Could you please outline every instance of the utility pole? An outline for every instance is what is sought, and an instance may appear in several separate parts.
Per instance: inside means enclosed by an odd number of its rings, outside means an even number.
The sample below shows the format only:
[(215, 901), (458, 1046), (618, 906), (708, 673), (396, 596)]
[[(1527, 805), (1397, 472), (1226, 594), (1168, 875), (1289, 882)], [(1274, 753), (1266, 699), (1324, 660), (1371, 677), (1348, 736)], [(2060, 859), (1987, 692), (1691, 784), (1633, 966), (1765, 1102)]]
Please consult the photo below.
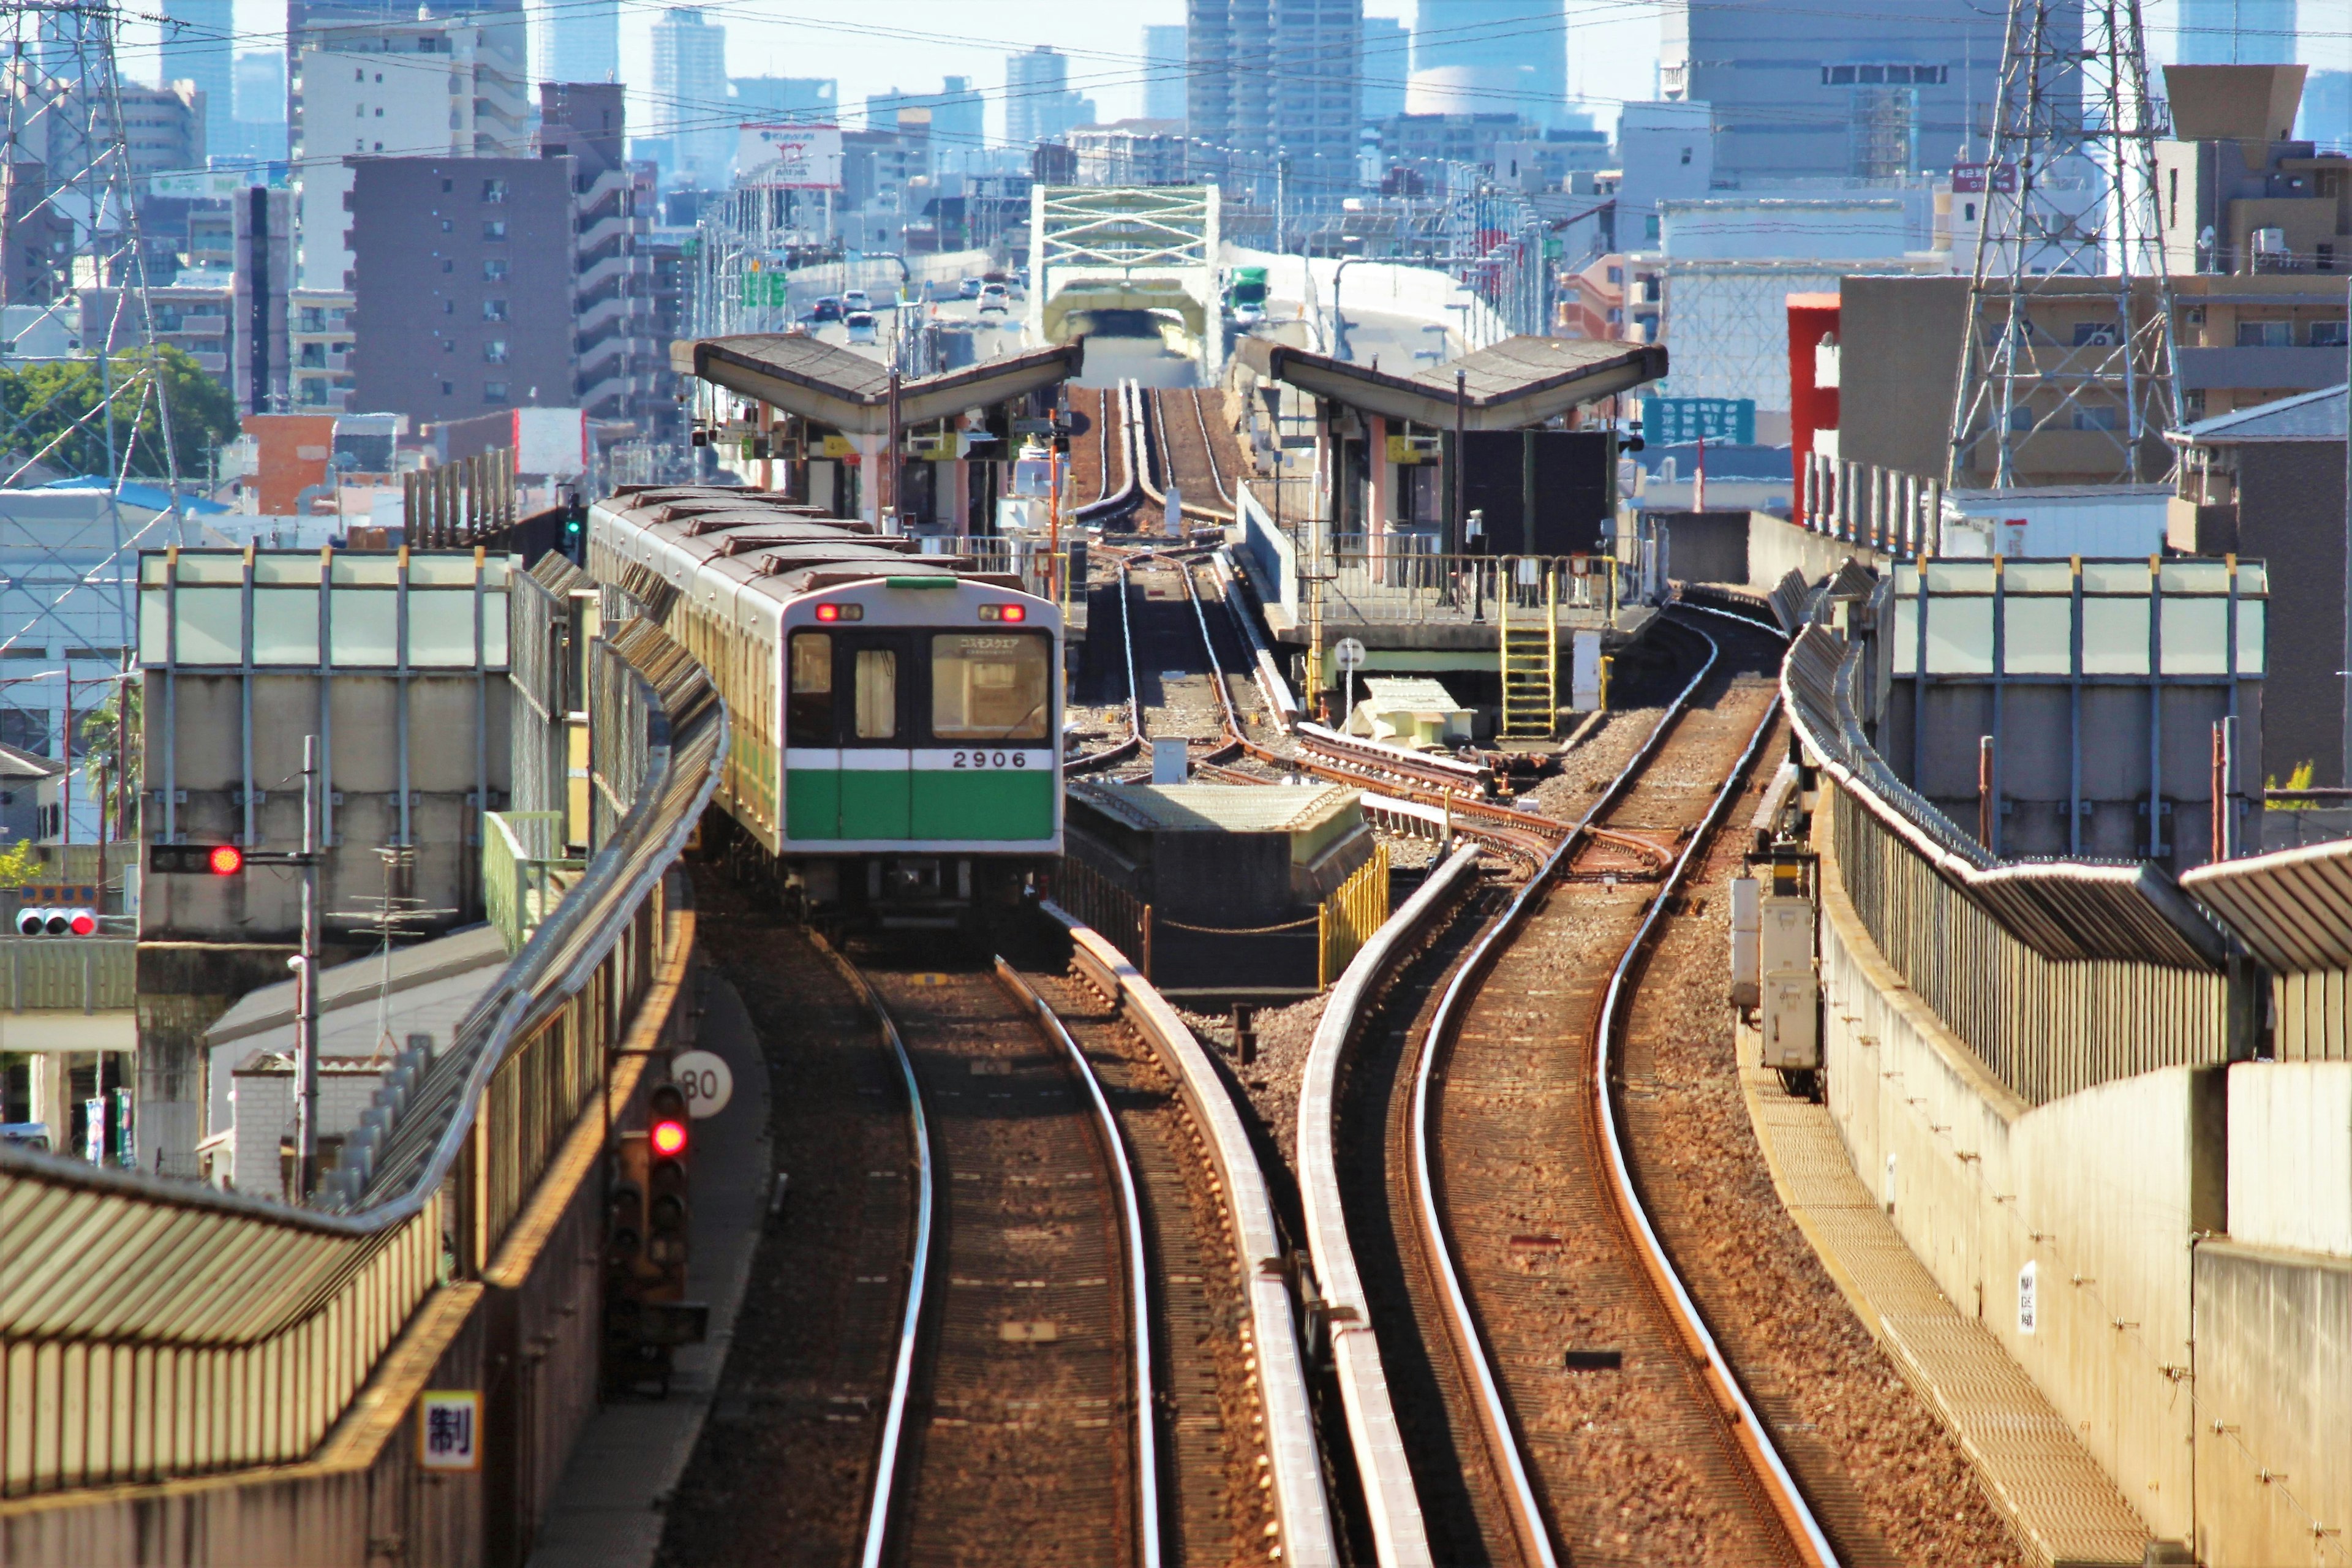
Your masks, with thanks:
[(297, 978), (297, 1102), (296, 1203), (306, 1202), (317, 1185), (318, 1171), (319, 1094), (320, 1064), (318, 973), (320, 943), (319, 918), (317, 808), (317, 734), (305, 735), (303, 750), (301, 847), (295, 860), (302, 871), (300, 946), (294, 963)]

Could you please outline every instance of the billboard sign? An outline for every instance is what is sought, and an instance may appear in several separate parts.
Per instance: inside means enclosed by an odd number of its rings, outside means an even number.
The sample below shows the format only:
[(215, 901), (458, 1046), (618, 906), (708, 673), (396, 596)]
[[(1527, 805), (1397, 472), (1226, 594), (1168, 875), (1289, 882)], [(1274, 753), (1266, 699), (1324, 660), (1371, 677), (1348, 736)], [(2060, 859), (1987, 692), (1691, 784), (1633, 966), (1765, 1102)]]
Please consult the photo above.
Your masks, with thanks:
[(834, 126), (745, 124), (740, 128), (736, 166), (739, 183), (747, 186), (791, 189), (839, 189), (842, 184), (843, 147), (840, 130)]
[(543, 475), (555, 480), (582, 477), (588, 466), (588, 441), (585, 413), (583, 409), (530, 407), (512, 410), (516, 472), (522, 474)]

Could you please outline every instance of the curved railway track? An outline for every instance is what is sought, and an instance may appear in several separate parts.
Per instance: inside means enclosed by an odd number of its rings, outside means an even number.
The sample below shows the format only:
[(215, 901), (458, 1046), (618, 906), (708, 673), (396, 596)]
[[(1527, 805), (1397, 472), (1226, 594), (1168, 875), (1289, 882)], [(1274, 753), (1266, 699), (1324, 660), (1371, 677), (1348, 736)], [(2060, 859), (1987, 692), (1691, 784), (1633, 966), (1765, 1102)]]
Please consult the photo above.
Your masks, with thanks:
[[(1773, 689), (1718, 666), (1714, 638), (1678, 616), (1696, 673), (1643, 747), (1533, 878), (1507, 902), (1489, 884), (1421, 951), (1405, 954), (1361, 1029), (1337, 1140), (1344, 1208), (1406, 1444), (1433, 1563), (1833, 1563), (1834, 1552), (1660, 1245), (1652, 1215), (1692, 1201), (1671, 1184), (1645, 1191), (1643, 1146), (1628, 1133), (1620, 1041), (1651, 1025), (1639, 977), (1661, 922), (1671, 917), (1681, 879), (1731, 800), (1775, 718)], [(1641, 1138), (1671, 1139), (1675, 1130), (1650, 1118), (1634, 1123)], [(1627, 845), (1674, 847), (1666, 860)]]
[[(1234, 521), (1233, 501), (1216, 458), (1204, 405), (1204, 395), (1199, 389), (1149, 389), (1139, 392), (1147, 411), (1147, 423), (1157, 454), (1157, 485), (1150, 489), (1153, 500), (1164, 507), (1167, 486), (1176, 485), (1185, 515), (1199, 521), (1226, 525)], [(1208, 504), (1211, 495), (1224, 502), (1223, 508)], [(1178, 405), (1172, 418), (1169, 409), (1172, 399)]]
[(1053, 1013), (1009, 967), (928, 973), (855, 966), (835, 954), (843, 976), (867, 1004), (900, 1071), (913, 1131), (914, 1221), (897, 1352), (859, 1554), (865, 1568), (893, 1563), (1084, 1563), (1158, 1568), (1162, 1533), (1147, 1271), (1134, 1174), (1101, 1084)]

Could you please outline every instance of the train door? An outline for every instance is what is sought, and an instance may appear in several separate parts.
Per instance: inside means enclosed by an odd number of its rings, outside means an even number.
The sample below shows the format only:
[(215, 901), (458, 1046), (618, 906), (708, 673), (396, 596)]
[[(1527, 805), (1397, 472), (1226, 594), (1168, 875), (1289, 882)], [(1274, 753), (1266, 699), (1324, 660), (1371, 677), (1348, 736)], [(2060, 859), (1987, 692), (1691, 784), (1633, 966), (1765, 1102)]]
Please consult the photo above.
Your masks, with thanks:
[(907, 634), (877, 631), (835, 634), (835, 710), (840, 739), (839, 837), (855, 840), (908, 839), (911, 835), (911, 776), (916, 672)]

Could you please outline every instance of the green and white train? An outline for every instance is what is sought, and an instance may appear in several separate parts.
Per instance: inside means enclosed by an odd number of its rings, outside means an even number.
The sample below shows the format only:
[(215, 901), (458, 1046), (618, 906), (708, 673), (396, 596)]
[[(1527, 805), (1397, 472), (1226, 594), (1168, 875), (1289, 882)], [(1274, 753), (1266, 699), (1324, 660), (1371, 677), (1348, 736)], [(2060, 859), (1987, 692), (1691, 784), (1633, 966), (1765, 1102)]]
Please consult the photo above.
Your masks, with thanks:
[(732, 853), (755, 859), (790, 905), (814, 919), (889, 927), (955, 925), (989, 905), (1011, 903), (1063, 853), (1063, 796), (1060, 773), (1062, 619), (1056, 605), (956, 556), (919, 554), (918, 540), (890, 537), (771, 494), (732, 489), (626, 489), (591, 510), (587, 569), (597, 581), (628, 595), (709, 669), (730, 711), (733, 745), (715, 801), (733, 825)]

